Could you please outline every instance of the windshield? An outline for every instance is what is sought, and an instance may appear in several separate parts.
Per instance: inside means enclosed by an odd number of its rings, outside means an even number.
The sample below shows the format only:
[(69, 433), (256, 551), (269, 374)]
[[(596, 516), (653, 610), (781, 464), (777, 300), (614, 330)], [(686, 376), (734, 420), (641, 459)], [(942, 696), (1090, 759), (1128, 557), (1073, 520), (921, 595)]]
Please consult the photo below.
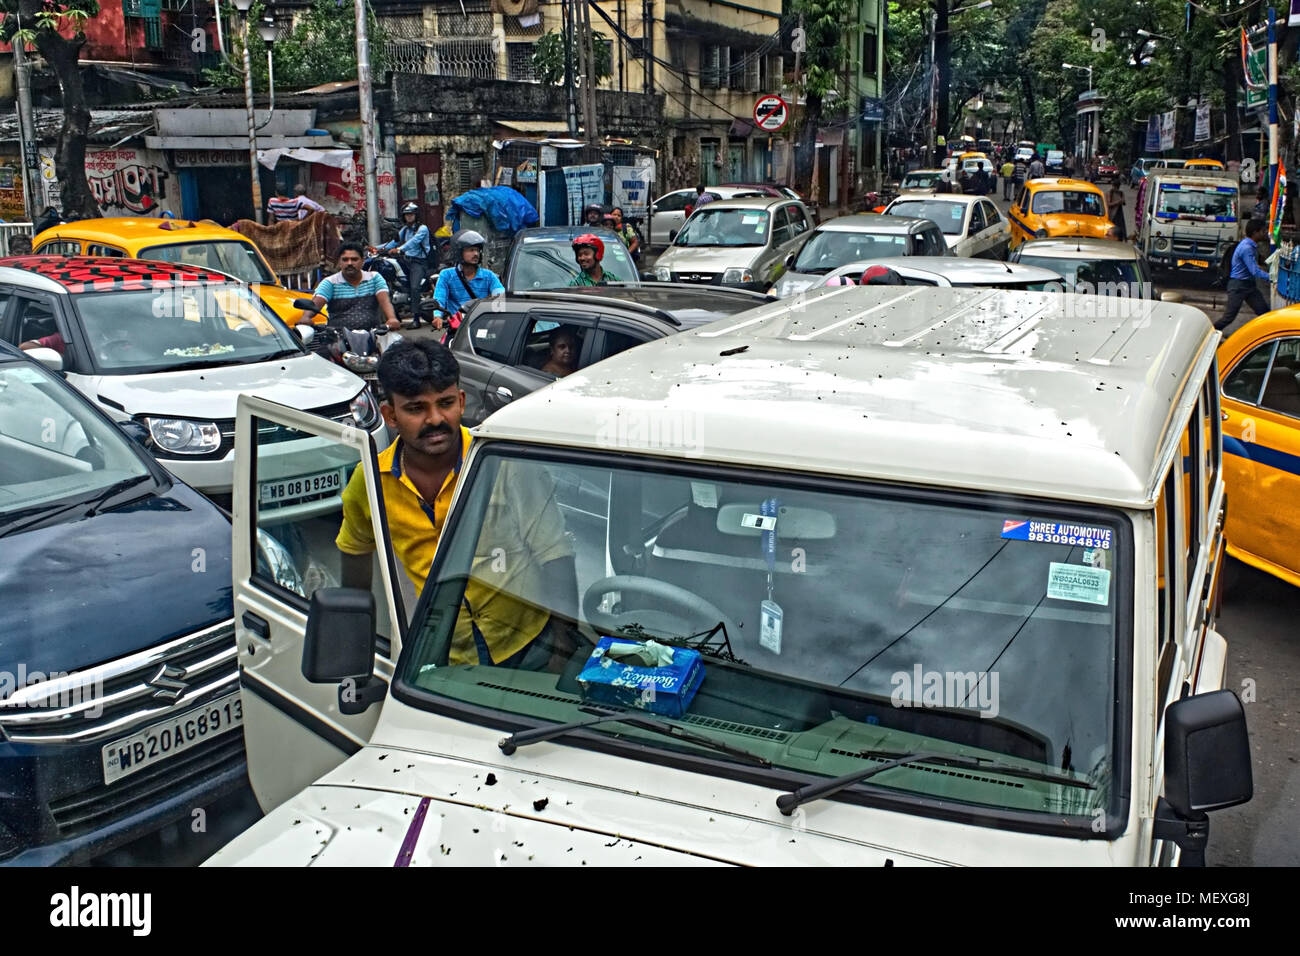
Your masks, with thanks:
[(1121, 284), (1128, 289), (1137, 289), (1142, 278), (1135, 260), (1129, 260), (1072, 258), (1025, 255), (1021, 255), (1015, 260), (1020, 264), (1040, 267), (1056, 273), (1062, 277), (1071, 291), (1077, 291), (1073, 287), (1080, 283), (1090, 283), (1094, 289), (1100, 284)]
[(1237, 218), (1237, 191), (1231, 187), (1191, 187), (1179, 184), (1162, 184), (1159, 191), (1155, 216), (1162, 219), (1187, 219), (1223, 222), (1234, 222)]
[(232, 240), (215, 240), (155, 246), (142, 250), (139, 257), (145, 259), (158, 260), (211, 269), (250, 283), (278, 284), (277, 278), (266, 266), (251, 243)]
[(672, 244), (676, 246), (722, 246), (733, 247), (766, 245), (769, 232), (769, 212), (761, 209), (711, 209), (706, 206), (695, 213), (687, 222)]
[(962, 203), (946, 202), (938, 200), (908, 200), (897, 202), (889, 208), (888, 214), (926, 219), (936, 223), (945, 235), (961, 235), (963, 231), (963, 224), (967, 206)]
[[(581, 271), (576, 262), (571, 244), (572, 238), (568, 234), (547, 236), (525, 236), (517, 248), (510, 278), (510, 291), (534, 289), (562, 289), (574, 286)], [(601, 264), (607, 281), (640, 286), (639, 274), (626, 249), (617, 238), (601, 234), (605, 249)]]
[(906, 255), (908, 250), (908, 236), (903, 234), (881, 234), (817, 229), (800, 251), (791, 271), (798, 273), (820, 275), (858, 260), (886, 258)]
[(0, 534), (12, 529), (14, 521), (37, 518), (47, 510), (94, 496), (120, 482), (150, 477), (150, 473), (131, 449), (128, 438), (88, 410), (80, 400), (50, 374), (26, 362), (0, 363)]
[[(1119, 520), (1046, 505), (905, 492), (846, 482), (802, 484), (775, 473), (717, 479), (711, 473), (594, 455), (562, 459), (483, 448), (474, 460), (456, 516), (441, 545), (401, 665), (399, 690), (428, 705), (454, 700), (475, 708), (486, 723), (583, 719), (579, 706), (629, 700), (611, 683), (593, 649), (601, 638), (650, 639), (674, 649), (653, 671), (690, 662), (682, 648), (701, 650), (703, 677), (698, 692), (660, 701), (650, 687), (669, 687), (659, 676), (635, 685), (631, 706), (655, 709), (695, 732), (770, 761), (776, 770), (836, 777), (871, 765), (871, 752), (925, 750), (984, 757), (1081, 781), (1084, 787), (1006, 778), (990, 773), (952, 775), (917, 767), (882, 772), (870, 784), (908, 794), (1089, 822), (1114, 793), (1115, 686), (1124, 575), (1130, 559)], [(623, 415), (611, 442), (691, 443), (698, 438), (690, 423), (635, 422)], [(624, 736), (647, 748), (696, 752), (691, 745), (609, 722), (590, 732)]]
[(94, 361), (99, 371), (120, 373), (155, 372), (185, 367), (245, 364), (303, 352), (291, 333), (247, 287), (233, 283), (186, 284), (155, 289), (82, 294), (73, 298)]
[(912, 172), (906, 174), (901, 185), (902, 189), (928, 189), (935, 188), (942, 179), (942, 172), (928, 172), (922, 173)]
[(1105, 217), (1105, 208), (1102, 196), (1098, 193), (1074, 190), (1039, 190), (1033, 195), (1032, 212), (1036, 214), (1048, 214), (1059, 213)]

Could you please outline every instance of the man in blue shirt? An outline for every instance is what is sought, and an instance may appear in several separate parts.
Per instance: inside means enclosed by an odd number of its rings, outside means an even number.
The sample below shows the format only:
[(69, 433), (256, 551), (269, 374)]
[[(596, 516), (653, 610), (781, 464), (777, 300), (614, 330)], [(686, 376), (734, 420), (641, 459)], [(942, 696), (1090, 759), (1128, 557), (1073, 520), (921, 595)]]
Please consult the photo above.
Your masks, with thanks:
[(1221, 331), (1229, 327), (1235, 320), (1243, 302), (1249, 304), (1257, 316), (1269, 311), (1268, 303), (1256, 284), (1256, 279), (1269, 280), (1269, 274), (1258, 265), (1257, 258), (1257, 242), (1268, 232), (1264, 220), (1252, 219), (1246, 225), (1246, 237), (1237, 244), (1231, 259), (1231, 269), (1227, 285), (1228, 296), (1224, 314), (1215, 324), (1215, 328)]
[(403, 262), (407, 273), (409, 297), (412, 316), (411, 328), (419, 327), (421, 317), (420, 310), (420, 289), (427, 274), (428, 260), (431, 248), (431, 240), (428, 227), (419, 221), (419, 204), (410, 201), (401, 210), (404, 224), (399, 231), (398, 238), (374, 249), (375, 253), (395, 250)]
[[(439, 274), (434, 291), (434, 297), (440, 307), (447, 315), (451, 332), (459, 327), (459, 314), (471, 300), (505, 293), (505, 289), (498, 276), (490, 270), (480, 267), (485, 239), (482, 235), (472, 230), (465, 230), (455, 236), (453, 253), (458, 259), (457, 265), (442, 270)], [(442, 319), (434, 318), (434, 329), (442, 328)]]

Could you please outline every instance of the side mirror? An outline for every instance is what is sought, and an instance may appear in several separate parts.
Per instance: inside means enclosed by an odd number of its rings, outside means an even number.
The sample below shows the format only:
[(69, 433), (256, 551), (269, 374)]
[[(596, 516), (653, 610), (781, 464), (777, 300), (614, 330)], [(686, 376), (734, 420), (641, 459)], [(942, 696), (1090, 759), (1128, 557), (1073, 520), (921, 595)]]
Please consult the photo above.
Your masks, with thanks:
[(61, 373), (64, 368), (63, 356), (56, 349), (42, 347), (26, 350), (25, 355), (38, 362), (52, 372)]
[(369, 590), (354, 588), (322, 588), (313, 593), (308, 614), (301, 667), (304, 677), (314, 683), (339, 683), (339, 713), (356, 714), (364, 712), (371, 704), (382, 700), (387, 688), (385, 682), (373, 678), (373, 660), (376, 642), (374, 597)]
[(1160, 293), (1160, 301), (1174, 304), (1181, 303), (1185, 300), (1181, 292), (1169, 291)]
[(675, 239), (678, 234), (678, 230), (670, 230), (668, 236), (668, 240), (670, 244), (675, 241)]
[(319, 314), (321, 310), (316, 306), (312, 298), (299, 298), (293, 300), (294, 307), (315, 314)]
[(641, 281), (646, 282), (652, 282), (659, 281), (656, 272), (642, 270), (639, 274)]
[(141, 422), (134, 420), (124, 420), (116, 423), (118, 428), (130, 439), (144, 447), (148, 447), (151, 441), (151, 435), (149, 429)]
[(315, 327), (305, 323), (299, 323), (294, 327), (294, 331), (297, 336), (304, 345), (309, 345), (312, 341), (315, 335)]
[(793, 252), (788, 253), (784, 260), (784, 266), (788, 269), (792, 269), (797, 258), (797, 252), (791, 251)]

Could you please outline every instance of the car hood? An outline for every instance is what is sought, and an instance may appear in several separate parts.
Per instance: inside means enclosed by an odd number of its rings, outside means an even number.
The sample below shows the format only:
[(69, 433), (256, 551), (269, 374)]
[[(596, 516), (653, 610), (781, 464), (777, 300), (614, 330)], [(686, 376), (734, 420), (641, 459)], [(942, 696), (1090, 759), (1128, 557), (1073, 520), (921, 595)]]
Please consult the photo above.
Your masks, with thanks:
[(1047, 230), (1049, 236), (1082, 236), (1100, 238), (1106, 238), (1111, 228), (1111, 222), (1100, 217), (1069, 215), (1046, 215), (1041, 218), (1039, 227)]
[(71, 672), (144, 649), (232, 617), (231, 523), (217, 507), (186, 485), (176, 482), (166, 491), (145, 496), (95, 516), (50, 525), (0, 538), (5, 560), (0, 561), (0, 660), (24, 663), (27, 673)]
[(241, 393), (251, 393), (297, 409), (315, 409), (351, 400), (363, 387), (363, 381), (351, 372), (314, 354), (307, 354), (297, 357), (245, 365), (222, 366), (210, 369), (98, 377), (93, 392), (102, 402), (119, 407), (129, 415), (162, 415), (215, 420), (235, 418), (237, 397)]
[(649, 799), (637, 793), (548, 776), (514, 766), (478, 764), (448, 756), (369, 745), (317, 783), (278, 807), (211, 858), (206, 865), (303, 866), (643, 865), (668, 866), (736, 864), (755, 865), (802, 862), (824, 865), (933, 865), (943, 862), (877, 845), (825, 835), (799, 825), (799, 817), (765, 821), (757, 806), (738, 814), (710, 808), (705, 798), (692, 805)]
[(826, 280), (826, 276), (793, 272), (784, 272), (771, 288), (771, 294), (781, 297), (790, 296), (809, 289)]
[[(302, 320), (302, 310), (293, 305), (294, 301), (301, 298), (311, 299), (313, 294), (309, 291), (295, 291), (268, 284), (255, 284), (251, 287), (263, 300), (291, 329)], [(319, 316), (313, 317), (312, 321), (317, 324), (324, 324), (327, 317), (327, 309), (323, 309)]]
[(719, 272), (731, 267), (745, 267), (750, 265), (762, 254), (766, 251), (766, 247), (749, 246), (731, 247), (691, 246), (693, 247), (670, 247), (656, 262), (656, 267), (669, 266), (673, 272)]

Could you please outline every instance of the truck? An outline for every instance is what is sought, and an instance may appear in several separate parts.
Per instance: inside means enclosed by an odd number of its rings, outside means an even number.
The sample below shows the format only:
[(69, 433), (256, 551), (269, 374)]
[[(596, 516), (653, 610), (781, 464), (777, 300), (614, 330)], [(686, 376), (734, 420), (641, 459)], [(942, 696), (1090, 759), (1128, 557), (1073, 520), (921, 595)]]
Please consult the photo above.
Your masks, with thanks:
[[(366, 432), (248, 395), (239, 405), (232, 573), (250, 782), (267, 815), (216, 854), (210, 865), (1055, 865), (1140, 866), (1203, 862), (1211, 813), (1251, 799), (1251, 759), (1243, 705), (1225, 683), (1228, 642), (1216, 629), (1225, 506), (1214, 330), (1202, 312), (1182, 305), (1036, 292), (869, 286), (829, 288), (767, 305), (628, 350), (503, 407), (474, 429), (430, 568), (411, 612), (387, 536), (378, 451)], [(333, 482), (266, 496), (262, 461), (300, 454), (298, 473), (344, 466), (365, 486), (376, 543), (370, 588), (332, 588), (341, 505)], [(254, 535), (299, 540), (300, 587), (287, 590), (254, 562)]]
[(1137, 247), (1152, 268), (1159, 272), (1186, 271), (1214, 275), (1241, 235), (1239, 184), (1227, 175), (1210, 169), (1191, 171), (1156, 167), (1149, 171), (1139, 188), (1139, 201), (1136, 206)]

